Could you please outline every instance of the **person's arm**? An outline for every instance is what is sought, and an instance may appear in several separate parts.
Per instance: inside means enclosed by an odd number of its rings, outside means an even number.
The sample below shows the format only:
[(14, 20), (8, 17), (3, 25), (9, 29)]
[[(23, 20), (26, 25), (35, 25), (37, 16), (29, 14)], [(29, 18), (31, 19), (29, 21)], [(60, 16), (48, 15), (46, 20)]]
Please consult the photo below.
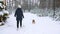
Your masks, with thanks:
[(17, 11), (16, 9), (14, 16), (16, 17)]
[(24, 19), (24, 14), (23, 17)]
[(21, 8), (22, 14), (23, 19), (24, 17), (23, 12)]

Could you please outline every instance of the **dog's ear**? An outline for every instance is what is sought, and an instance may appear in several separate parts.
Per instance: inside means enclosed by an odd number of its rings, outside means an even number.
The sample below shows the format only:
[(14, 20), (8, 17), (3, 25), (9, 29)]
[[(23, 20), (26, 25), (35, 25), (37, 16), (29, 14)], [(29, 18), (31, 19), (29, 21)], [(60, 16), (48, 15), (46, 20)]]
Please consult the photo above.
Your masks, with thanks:
[(33, 18), (32, 23), (35, 24), (35, 20)]

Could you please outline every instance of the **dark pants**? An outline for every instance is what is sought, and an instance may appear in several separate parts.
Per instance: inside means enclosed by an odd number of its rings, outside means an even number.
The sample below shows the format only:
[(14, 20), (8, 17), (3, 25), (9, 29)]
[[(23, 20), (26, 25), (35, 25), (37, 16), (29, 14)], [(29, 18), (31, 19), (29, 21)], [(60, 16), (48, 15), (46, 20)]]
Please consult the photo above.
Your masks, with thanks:
[(17, 28), (19, 28), (19, 21), (20, 23), (20, 27), (22, 27), (22, 19), (18, 19), (20, 20), (17, 20)]

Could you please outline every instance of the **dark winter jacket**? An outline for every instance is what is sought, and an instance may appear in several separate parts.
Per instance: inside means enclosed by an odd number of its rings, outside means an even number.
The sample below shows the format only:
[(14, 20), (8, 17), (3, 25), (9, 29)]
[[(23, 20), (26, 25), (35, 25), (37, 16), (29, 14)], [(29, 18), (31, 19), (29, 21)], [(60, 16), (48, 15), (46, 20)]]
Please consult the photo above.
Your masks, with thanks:
[(19, 19), (20, 21), (23, 17), (24, 18), (23, 12), (21, 8), (17, 8), (17, 9), (14, 16), (16, 17), (16, 21), (17, 20)]

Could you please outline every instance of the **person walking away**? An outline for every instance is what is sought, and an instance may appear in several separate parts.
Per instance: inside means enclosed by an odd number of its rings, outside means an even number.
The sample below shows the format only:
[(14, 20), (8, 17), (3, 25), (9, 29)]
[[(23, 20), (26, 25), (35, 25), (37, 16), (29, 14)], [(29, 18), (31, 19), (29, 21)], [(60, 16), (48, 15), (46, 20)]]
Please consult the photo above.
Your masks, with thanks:
[(17, 28), (19, 28), (19, 21), (20, 23), (20, 27), (22, 27), (22, 20), (24, 17), (23, 12), (21, 8), (21, 5), (18, 5), (18, 9), (17, 7), (14, 17), (15, 15), (17, 23)]

